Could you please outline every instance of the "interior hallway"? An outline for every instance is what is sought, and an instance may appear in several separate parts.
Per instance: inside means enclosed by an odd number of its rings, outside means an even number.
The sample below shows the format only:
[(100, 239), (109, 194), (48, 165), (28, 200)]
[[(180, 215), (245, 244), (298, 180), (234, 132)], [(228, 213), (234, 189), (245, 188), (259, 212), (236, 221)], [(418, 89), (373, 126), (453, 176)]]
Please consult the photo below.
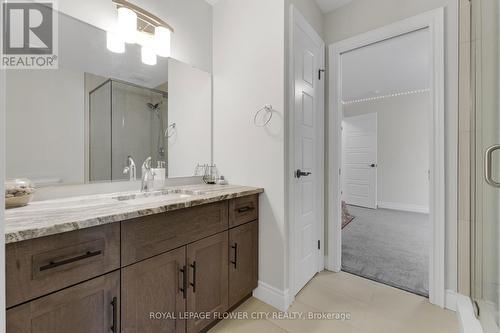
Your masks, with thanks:
[[(458, 333), (458, 325), (455, 313), (430, 304), (426, 298), (346, 273), (335, 273), (324, 271), (316, 276), (297, 296), (295, 301), (288, 312), (314, 313), (327, 312), (341, 312), (350, 313), (352, 319), (343, 321), (331, 320), (282, 320), (274, 319), (242, 320), (230, 319), (219, 322), (210, 332), (215, 333), (247, 333), (259, 332), (319, 333), (323, 332), (360, 333)], [(252, 297), (236, 310), (248, 314), (260, 312), (280, 313), (276, 309)]]

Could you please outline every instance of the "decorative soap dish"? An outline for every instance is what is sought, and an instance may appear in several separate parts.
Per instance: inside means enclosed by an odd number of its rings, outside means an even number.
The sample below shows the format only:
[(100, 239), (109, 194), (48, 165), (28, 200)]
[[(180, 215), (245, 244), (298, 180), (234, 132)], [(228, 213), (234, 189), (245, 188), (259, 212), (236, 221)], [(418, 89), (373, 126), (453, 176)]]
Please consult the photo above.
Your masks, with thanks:
[(5, 184), (5, 207), (6, 209), (26, 206), (32, 199), (35, 192), (35, 188), (32, 182), (28, 179), (13, 179), (11, 180), (7, 180)]

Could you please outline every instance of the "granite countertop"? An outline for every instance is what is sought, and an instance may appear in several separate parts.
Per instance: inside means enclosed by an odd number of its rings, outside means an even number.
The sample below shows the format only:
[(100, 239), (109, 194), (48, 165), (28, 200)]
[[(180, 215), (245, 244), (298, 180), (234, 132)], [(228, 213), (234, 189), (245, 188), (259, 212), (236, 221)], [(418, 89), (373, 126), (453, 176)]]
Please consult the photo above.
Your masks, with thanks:
[(24, 207), (5, 210), (5, 240), (6, 244), (82, 229), (170, 211), (244, 196), (261, 193), (264, 189), (260, 188), (233, 185), (191, 185), (165, 188), (141, 194), (140, 191), (103, 194), (33, 202)]

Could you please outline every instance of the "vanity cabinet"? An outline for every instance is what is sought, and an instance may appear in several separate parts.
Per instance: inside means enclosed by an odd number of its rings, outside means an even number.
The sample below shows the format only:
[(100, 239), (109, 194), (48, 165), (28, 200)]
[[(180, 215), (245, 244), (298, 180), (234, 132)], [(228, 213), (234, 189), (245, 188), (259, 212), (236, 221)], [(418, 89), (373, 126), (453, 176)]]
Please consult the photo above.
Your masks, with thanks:
[(186, 255), (185, 246), (135, 264), (122, 269), (122, 333), (161, 332), (181, 333), (185, 332), (185, 323), (179, 316), (185, 311), (186, 301), (186, 287), (187, 281), (186, 270)]
[[(187, 248), (188, 278), (187, 313), (222, 313), (228, 309), (228, 232), (226, 231), (188, 245)], [(194, 333), (199, 332), (211, 323), (213, 319), (195, 318), (190, 318), (187, 323), (187, 333)]]
[(258, 268), (258, 195), (225, 200), (80, 230), (9, 244), (6, 249), (7, 313), (7, 333), (118, 333), (160, 332), (175, 333), (195, 333), (206, 331), (216, 320), (214, 313), (222, 313), (229, 310), (250, 295), (257, 286)]
[(120, 275), (119, 270), (49, 295), (7, 310), (7, 332), (12, 333), (98, 333), (120, 332)]
[(243, 298), (257, 288), (258, 280), (258, 222), (254, 221), (234, 228), (229, 231), (230, 258), (229, 273), (229, 307), (233, 307)]

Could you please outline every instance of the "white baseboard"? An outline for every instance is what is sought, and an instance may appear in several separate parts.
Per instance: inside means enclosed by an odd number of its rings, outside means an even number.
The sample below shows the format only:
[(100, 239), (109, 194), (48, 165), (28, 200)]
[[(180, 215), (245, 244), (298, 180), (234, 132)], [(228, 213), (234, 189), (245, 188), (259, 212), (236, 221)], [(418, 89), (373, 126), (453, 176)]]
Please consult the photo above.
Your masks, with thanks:
[(460, 333), (483, 333), (483, 331), (480, 323), (475, 316), (471, 300), (470, 298), (462, 295), (457, 295), (456, 300), (456, 304), (459, 327)]
[(457, 309), (457, 301), (458, 295), (455, 291), (451, 290), (446, 290), (445, 301), (445, 308), (452, 311), (456, 311)]
[(288, 308), (292, 299), (289, 294), (289, 290), (287, 289), (283, 291), (270, 285), (265, 283), (266, 282), (258, 281), (258, 287), (253, 292), (253, 296), (258, 299), (276, 308), (281, 311), (287, 311)]
[(404, 211), (420, 213), (424, 213), (428, 214), (430, 211), (429, 207), (427, 206), (418, 205), (402, 203), (387, 202), (383, 202), (379, 201), (377, 204), (378, 208), (389, 209), (393, 210)]

